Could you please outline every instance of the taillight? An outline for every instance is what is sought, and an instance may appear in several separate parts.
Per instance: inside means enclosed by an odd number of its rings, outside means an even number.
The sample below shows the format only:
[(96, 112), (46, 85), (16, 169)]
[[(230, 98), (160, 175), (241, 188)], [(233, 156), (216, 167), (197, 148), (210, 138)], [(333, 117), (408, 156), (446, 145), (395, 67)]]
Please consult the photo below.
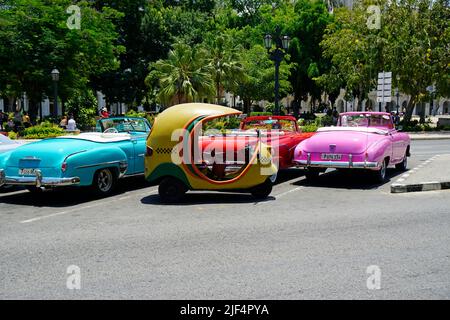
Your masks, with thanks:
[(61, 166), (62, 173), (63, 172), (65, 172), (67, 168), (67, 163), (65, 162), (63, 162)]
[(146, 150), (147, 156), (152, 156), (153, 154), (153, 149), (152, 148), (147, 146)]

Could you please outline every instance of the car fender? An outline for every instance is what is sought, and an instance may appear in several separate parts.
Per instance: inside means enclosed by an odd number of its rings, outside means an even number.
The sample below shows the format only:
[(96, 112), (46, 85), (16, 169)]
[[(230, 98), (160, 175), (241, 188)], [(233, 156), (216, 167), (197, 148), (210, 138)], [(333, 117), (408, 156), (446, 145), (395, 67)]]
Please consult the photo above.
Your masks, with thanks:
[(369, 145), (366, 152), (367, 156), (367, 160), (370, 162), (376, 162), (380, 163), (381, 161), (387, 157), (391, 158), (392, 156), (392, 141), (386, 136)]
[(96, 148), (94, 149), (81, 151), (67, 156), (64, 162), (66, 163), (66, 171), (64, 172), (64, 176), (69, 177), (75, 176), (80, 178), (80, 185), (86, 186), (92, 184), (94, 175), (96, 171), (102, 168), (114, 168), (119, 178), (124, 175), (128, 166), (127, 156), (121, 148), (114, 146), (107, 146), (109, 147)]

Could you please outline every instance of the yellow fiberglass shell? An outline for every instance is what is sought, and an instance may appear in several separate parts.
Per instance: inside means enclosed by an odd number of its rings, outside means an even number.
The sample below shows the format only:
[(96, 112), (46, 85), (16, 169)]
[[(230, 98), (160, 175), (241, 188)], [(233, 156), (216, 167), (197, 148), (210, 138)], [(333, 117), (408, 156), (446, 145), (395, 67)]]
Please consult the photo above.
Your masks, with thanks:
[(248, 167), (243, 170), (237, 177), (229, 180), (219, 181), (211, 180), (200, 172), (196, 166), (188, 164), (184, 162), (179, 163), (173, 161), (172, 153), (180, 153), (177, 148), (180, 144), (180, 139), (173, 135), (176, 130), (184, 129), (187, 133), (185, 137), (191, 139), (193, 131), (200, 127), (202, 122), (220, 117), (240, 114), (240, 111), (230, 108), (211, 104), (197, 103), (188, 103), (170, 107), (157, 116), (153, 125), (152, 130), (147, 140), (147, 147), (152, 149), (152, 156), (146, 155), (145, 160), (145, 176), (148, 181), (157, 181), (166, 176), (172, 176), (181, 180), (192, 190), (248, 189), (262, 183), (271, 175), (277, 173), (277, 168), (272, 162), (269, 148), (265, 145), (261, 143), (257, 146), (259, 152), (255, 152)]

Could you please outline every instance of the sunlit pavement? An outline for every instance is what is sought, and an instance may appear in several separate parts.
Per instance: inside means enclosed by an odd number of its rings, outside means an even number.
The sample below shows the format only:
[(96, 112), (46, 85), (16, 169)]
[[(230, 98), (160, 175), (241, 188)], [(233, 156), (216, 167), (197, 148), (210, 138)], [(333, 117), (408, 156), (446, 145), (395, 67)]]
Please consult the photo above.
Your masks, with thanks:
[[(245, 194), (202, 192), (188, 193), (182, 205), (161, 205), (156, 188), (137, 178), (128, 179), (111, 197), (103, 199), (94, 198), (85, 190), (70, 189), (34, 195), (18, 188), (0, 192), (0, 299), (26, 298), (72, 299), (77, 298), (186, 299), (315, 299), (322, 298), (369, 299), (450, 298), (450, 191), (398, 194), (390, 194), (390, 184), (401, 175), (392, 168), (388, 172), (389, 180), (381, 185), (368, 182), (368, 176), (329, 171), (313, 183), (306, 182), (300, 169), (292, 169), (281, 173), (270, 198), (260, 202)], [(413, 141), (409, 166), (413, 168), (437, 154), (450, 154), (450, 140)], [(79, 266), (81, 288), (72, 290), (67, 287), (69, 266)], [(367, 283), (372, 274), (366, 273), (368, 266), (377, 266), (381, 272), (380, 289), (369, 289)]]

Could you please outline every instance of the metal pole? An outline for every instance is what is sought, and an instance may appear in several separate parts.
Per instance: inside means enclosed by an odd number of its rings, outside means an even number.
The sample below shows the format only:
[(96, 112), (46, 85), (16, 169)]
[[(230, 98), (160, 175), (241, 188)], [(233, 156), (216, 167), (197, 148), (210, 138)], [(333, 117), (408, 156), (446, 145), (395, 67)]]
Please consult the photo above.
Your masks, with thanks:
[(57, 85), (57, 81), (54, 81), (54, 106), (53, 110), (54, 112), (53, 116), (56, 117), (57, 117), (58, 111), (58, 100), (57, 96), (58, 90)]
[(279, 96), (279, 73), (280, 59), (281, 61), (279, 54), (275, 54), (275, 97), (275, 115), (280, 115), (279, 104), (279, 100), (278, 102)]

